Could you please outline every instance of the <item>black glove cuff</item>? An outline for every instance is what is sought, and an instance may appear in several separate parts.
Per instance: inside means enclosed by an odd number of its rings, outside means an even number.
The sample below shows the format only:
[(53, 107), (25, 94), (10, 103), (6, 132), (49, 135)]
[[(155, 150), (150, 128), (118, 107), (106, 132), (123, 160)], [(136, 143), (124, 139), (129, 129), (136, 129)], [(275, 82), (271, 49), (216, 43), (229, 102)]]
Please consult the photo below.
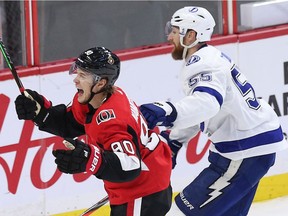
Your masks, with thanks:
[(33, 122), (38, 126), (42, 126), (48, 117), (49, 115), (49, 110), (43, 107), (42, 107), (40, 111), (37, 116), (33, 119)]

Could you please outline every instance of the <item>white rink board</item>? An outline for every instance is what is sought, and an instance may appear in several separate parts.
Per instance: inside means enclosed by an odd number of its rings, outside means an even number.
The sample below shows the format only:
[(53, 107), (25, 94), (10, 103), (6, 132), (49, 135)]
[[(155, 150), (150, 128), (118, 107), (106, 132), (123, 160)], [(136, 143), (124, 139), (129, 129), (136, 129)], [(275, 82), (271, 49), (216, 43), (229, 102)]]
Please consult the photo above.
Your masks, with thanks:
[[(1, 101), (0, 122), (3, 122), (0, 135), (0, 216), (40, 216), (82, 209), (93, 204), (105, 196), (102, 181), (92, 177), (82, 182), (76, 182), (71, 175), (62, 174), (58, 179), (51, 181), (56, 169), (51, 151), (54, 142), (59, 144), (61, 140), (43, 132), (39, 132), (36, 127), (18, 120), (15, 112), (14, 101), (19, 93), (14, 80), (0, 81), (0, 97)], [(241, 70), (254, 86), (257, 94), (267, 100), (271, 95), (275, 95), (281, 111), (280, 118), (284, 132), (288, 133), (288, 126), (287, 115), (283, 115), (283, 94), (288, 92), (288, 86), (284, 84), (283, 63), (288, 60), (287, 48), (288, 42), (288, 36), (272, 38), (238, 44), (226, 44), (217, 47), (237, 62)], [(157, 100), (169, 100), (173, 102), (183, 97), (178, 77), (182, 62), (173, 61), (169, 53), (157, 56), (141, 58), (122, 62), (120, 79), (115, 84), (123, 88), (130, 97), (140, 104)], [(61, 103), (68, 104), (75, 93), (75, 87), (67, 71), (40, 76), (33, 76), (22, 78), (22, 82), (26, 88), (33, 89), (44, 95), (52, 101), (54, 105)], [(190, 165), (186, 159), (186, 149), (182, 148), (178, 157), (178, 163), (172, 175), (172, 185), (175, 192), (179, 191), (193, 179), (207, 164), (207, 153), (196, 163)], [(288, 172), (288, 150), (280, 153), (275, 165), (266, 176)], [(198, 142), (196, 151), (188, 154), (190, 158), (195, 158), (202, 150), (207, 141), (206, 135), (201, 135)], [(49, 146), (46, 150), (44, 156), (38, 153), (41, 146), (45, 149), (45, 145)]]

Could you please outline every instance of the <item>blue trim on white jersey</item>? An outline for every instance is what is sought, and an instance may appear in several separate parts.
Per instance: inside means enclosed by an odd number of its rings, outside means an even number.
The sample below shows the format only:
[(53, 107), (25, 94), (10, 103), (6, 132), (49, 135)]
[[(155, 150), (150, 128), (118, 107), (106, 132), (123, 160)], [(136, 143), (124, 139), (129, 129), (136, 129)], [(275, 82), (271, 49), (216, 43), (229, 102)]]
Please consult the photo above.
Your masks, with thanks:
[(203, 133), (205, 126), (204, 122), (203, 121), (201, 124), (200, 122), (200, 129)]
[(278, 128), (278, 129), (270, 131), (265, 132), (251, 137), (239, 140), (229, 141), (224, 142), (214, 143), (215, 147), (218, 151), (222, 153), (226, 153), (244, 150), (249, 149), (255, 147), (266, 145), (279, 142), (283, 140), (283, 135), (281, 127)]
[(215, 97), (221, 107), (222, 103), (223, 105), (223, 98), (221, 94), (219, 92), (212, 88), (208, 87), (199, 86), (197, 87), (193, 90), (193, 92), (197, 91), (201, 92), (205, 92)]

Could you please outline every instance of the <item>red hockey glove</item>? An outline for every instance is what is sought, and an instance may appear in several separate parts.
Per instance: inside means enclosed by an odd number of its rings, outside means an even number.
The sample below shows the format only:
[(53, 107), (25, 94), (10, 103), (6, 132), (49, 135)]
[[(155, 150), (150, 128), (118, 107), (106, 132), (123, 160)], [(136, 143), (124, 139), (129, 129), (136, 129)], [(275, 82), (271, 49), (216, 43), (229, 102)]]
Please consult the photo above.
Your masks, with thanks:
[[(57, 165), (58, 170), (64, 173), (75, 174), (75, 173), (88, 172), (92, 174), (96, 174), (100, 167), (102, 162), (102, 154), (100, 149), (98, 146), (85, 144), (79, 140), (75, 140), (70, 138), (66, 138), (63, 142), (65, 146), (69, 146), (70, 150), (55, 150), (52, 152), (55, 157), (55, 162)], [(71, 147), (74, 146), (74, 150), (73, 147)]]

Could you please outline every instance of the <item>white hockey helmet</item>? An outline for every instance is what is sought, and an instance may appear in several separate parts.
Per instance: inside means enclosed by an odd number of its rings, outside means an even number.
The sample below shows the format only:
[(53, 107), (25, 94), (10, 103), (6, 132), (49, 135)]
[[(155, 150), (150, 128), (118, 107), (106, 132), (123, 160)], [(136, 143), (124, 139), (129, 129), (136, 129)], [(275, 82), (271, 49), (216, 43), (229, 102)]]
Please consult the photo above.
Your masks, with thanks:
[(174, 26), (178, 26), (180, 31), (181, 35), (185, 36), (186, 33), (188, 29), (191, 29), (197, 32), (197, 38), (199, 42), (210, 41), (214, 28), (215, 24), (215, 20), (214, 19), (208, 10), (204, 9), (206, 8), (198, 7), (191, 6), (189, 7), (185, 7), (176, 11), (173, 15), (171, 21), (171, 25)]
[[(199, 42), (211, 41), (211, 36), (212, 36), (215, 24), (215, 21), (213, 17), (210, 13), (209, 11), (204, 8), (195, 6), (187, 6), (176, 11), (173, 15), (171, 20), (169, 24), (172, 26), (176, 26), (179, 27), (180, 41), (182, 46), (189, 48), (194, 46)], [(196, 40), (192, 45), (186, 46), (183, 43), (183, 39), (189, 29), (193, 30), (197, 33)]]

